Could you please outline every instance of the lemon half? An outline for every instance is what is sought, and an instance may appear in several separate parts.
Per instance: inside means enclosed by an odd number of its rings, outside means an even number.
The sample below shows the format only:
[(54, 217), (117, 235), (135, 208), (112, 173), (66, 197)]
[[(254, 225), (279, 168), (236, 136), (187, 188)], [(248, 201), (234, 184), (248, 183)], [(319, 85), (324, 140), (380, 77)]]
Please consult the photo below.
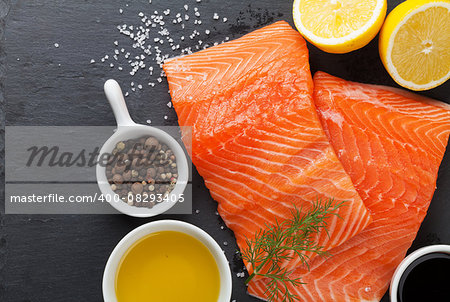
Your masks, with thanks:
[(394, 80), (401, 86), (414, 90), (428, 90), (443, 83), (450, 78), (450, 1), (408, 0), (397, 6), (388, 16), (380, 33), (379, 46), (380, 56), (385, 67)]
[(293, 6), (293, 16), (295, 25), (301, 34), (310, 42), (319, 48), (327, 52), (334, 53), (346, 53), (361, 48), (370, 42), (376, 35), (382, 26), (386, 13), (386, 0), (295, 0)]

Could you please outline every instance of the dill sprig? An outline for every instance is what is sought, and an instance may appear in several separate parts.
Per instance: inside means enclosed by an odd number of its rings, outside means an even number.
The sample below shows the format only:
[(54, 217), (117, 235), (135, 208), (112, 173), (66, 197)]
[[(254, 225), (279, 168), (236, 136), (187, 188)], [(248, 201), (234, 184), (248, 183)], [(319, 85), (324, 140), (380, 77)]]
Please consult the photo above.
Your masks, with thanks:
[(247, 284), (256, 276), (268, 278), (268, 283), (265, 293), (267, 296), (268, 301), (275, 301), (292, 302), (298, 300), (298, 295), (289, 292), (288, 285), (296, 286), (302, 284), (301, 278), (290, 278), (291, 271), (287, 267), (283, 267), (281, 263), (291, 260), (297, 255), (301, 262), (309, 269), (308, 261), (309, 257), (305, 252), (311, 253), (322, 256), (329, 256), (322, 246), (316, 242), (317, 234), (324, 230), (328, 235), (327, 223), (327, 219), (333, 215), (340, 217), (336, 212), (343, 204), (344, 202), (335, 203), (333, 199), (330, 199), (323, 203), (319, 200), (313, 203), (312, 207), (303, 215), (302, 210), (294, 206), (294, 210), (291, 211), (292, 217), (281, 222), (275, 221), (274, 225), (267, 225), (256, 233), (253, 239), (246, 239), (247, 247), (242, 253), (242, 258), (248, 262), (251, 266), (252, 272), (244, 283)]

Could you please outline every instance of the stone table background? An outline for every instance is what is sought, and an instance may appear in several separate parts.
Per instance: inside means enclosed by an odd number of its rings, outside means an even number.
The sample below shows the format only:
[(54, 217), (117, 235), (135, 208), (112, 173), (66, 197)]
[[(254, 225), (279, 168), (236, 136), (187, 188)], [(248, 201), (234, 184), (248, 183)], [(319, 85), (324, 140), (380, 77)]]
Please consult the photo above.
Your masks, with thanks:
[[(190, 0), (154, 0), (150, 6), (148, 1), (88, 0), (69, 1), (65, 0), (7, 1), (1, 0), (0, 5), (0, 100), (1, 108), (0, 121), (1, 177), (4, 184), (4, 125), (11, 125), (115, 125), (113, 115), (103, 93), (102, 84), (109, 78), (115, 78), (126, 86), (132, 81), (146, 83), (150, 80), (156, 82), (157, 76), (130, 75), (126, 72), (98, 63), (102, 56), (113, 51), (115, 40), (126, 41), (117, 31), (116, 26), (123, 23), (134, 24), (138, 22), (137, 14), (141, 11), (147, 14), (169, 8), (174, 11), (181, 10), (184, 4), (198, 7), (202, 13), (203, 29), (210, 29), (212, 34), (204, 37), (205, 44), (223, 40), (227, 37), (236, 38), (261, 26), (283, 19), (293, 24), (291, 14), (292, 0), (227, 0), (204, 0), (200, 3)], [(116, 243), (127, 233), (137, 226), (156, 219), (171, 218), (184, 220), (199, 226), (212, 235), (225, 250), (233, 273), (233, 299), (239, 301), (260, 301), (247, 295), (243, 280), (235, 275), (242, 270), (242, 262), (235, 257), (236, 245), (231, 230), (220, 230), (223, 222), (215, 213), (217, 204), (210, 196), (201, 178), (194, 169), (193, 178), (194, 208), (201, 212), (192, 215), (162, 216), (151, 219), (138, 219), (121, 215), (4, 215), (4, 185), (0, 186), (0, 301), (11, 302), (64, 301), (102, 301), (101, 282), (105, 262)], [(312, 71), (322, 70), (349, 80), (397, 86), (384, 69), (378, 56), (376, 39), (362, 49), (345, 55), (326, 54), (309, 44)], [(448, 151), (441, 168), (436, 192), (428, 214), (411, 249), (435, 243), (450, 243), (450, 201), (450, 156)], [(130, 113), (136, 122), (144, 123), (151, 118), (153, 125), (177, 125), (175, 110), (165, 106), (170, 100), (165, 79), (153, 88), (146, 87), (141, 91), (131, 93), (127, 100)], [(450, 103), (449, 82), (423, 94)], [(215, 11), (229, 20), (225, 23), (214, 21), (211, 17)], [(388, 1), (389, 12), (399, 1)], [(119, 13), (119, 7), (124, 9), (123, 15)], [(89, 63), (92, 58), (96, 60), (95, 64)], [(382, 301), (389, 301), (386, 295)]]

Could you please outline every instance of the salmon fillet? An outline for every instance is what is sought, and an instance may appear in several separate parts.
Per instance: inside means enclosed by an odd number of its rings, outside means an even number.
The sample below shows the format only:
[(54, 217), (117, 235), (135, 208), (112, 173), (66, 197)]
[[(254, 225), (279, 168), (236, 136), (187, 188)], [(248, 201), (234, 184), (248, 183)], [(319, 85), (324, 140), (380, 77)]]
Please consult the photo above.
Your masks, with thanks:
[[(343, 165), (372, 216), (373, 222), (362, 232), (341, 245), (329, 251), (334, 256), (327, 260), (317, 257), (312, 260), (310, 273), (299, 267), (293, 276), (300, 276), (306, 284), (291, 289), (299, 295), (301, 301), (379, 301), (386, 291), (395, 269), (402, 260), (415, 237), (421, 223), (425, 216), (436, 186), (438, 170), (446, 148), (450, 131), (450, 105), (393, 88), (349, 82), (318, 71), (314, 77), (314, 100), (326, 133)], [(250, 285), (249, 292), (257, 297), (264, 297), (265, 280), (260, 280)]]
[[(290, 218), (294, 205), (305, 210), (317, 199), (324, 201), (332, 197), (337, 201), (347, 201), (337, 212), (342, 219), (333, 216), (329, 221), (329, 236), (324, 232), (320, 234), (318, 240), (325, 250), (338, 246), (364, 229), (371, 221), (370, 215), (337, 157), (323, 130), (312, 100), (313, 86), (309, 68), (307, 47), (302, 37), (285, 22), (277, 22), (238, 39), (186, 56), (170, 60), (164, 64), (173, 104), (178, 116), (180, 126), (192, 126), (192, 134), (184, 128), (184, 143), (191, 152), (192, 160), (214, 199), (218, 202), (218, 211), (229, 228), (233, 230), (240, 248), (246, 248), (245, 238), (252, 238), (257, 231), (269, 224)], [(292, 269), (298, 266), (299, 258), (283, 264)]]

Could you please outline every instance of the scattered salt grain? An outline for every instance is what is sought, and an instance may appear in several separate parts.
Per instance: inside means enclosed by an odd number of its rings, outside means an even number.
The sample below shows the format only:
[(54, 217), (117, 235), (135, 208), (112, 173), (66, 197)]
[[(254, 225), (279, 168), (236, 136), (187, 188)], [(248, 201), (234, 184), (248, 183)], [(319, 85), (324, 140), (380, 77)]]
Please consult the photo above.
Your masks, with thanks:
[(197, 214), (200, 213), (200, 210), (196, 209), (198, 210), (195, 210), (196, 215)]
[(92, 64), (96, 62), (94, 59), (91, 59), (90, 62), (90, 64)]
[(225, 17), (223, 19), (224, 24), (226, 22), (227, 22), (228, 19)]
[(110, 68), (113, 68), (114, 66), (114, 64), (112, 63), (110, 63)]
[(54, 43), (54, 47), (57, 48), (59, 48), (59, 44), (58, 43)]
[(168, 118), (167, 114), (166, 116), (165, 114), (164, 119), (167, 120)]
[(171, 108), (172, 107), (172, 103), (170, 102), (168, 102), (167, 105), (167, 107)]
[(125, 97), (128, 97), (129, 93), (128, 91), (126, 92), (125, 93)]
[[(175, 37), (170, 35), (169, 29), (165, 25), (169, 19), (164, 20), (164, 17), (170, 15), (172, 11), (168, 8), (164, 8), (159, 14), (156, 10), (151, 14), (146, 15), (143, 11), (137, 13), (140, 23), (131, 25), (127, 24), (123, 24), (116, 26), (120, 34), (127, 36), (132, 41), (128, 45), (134, 49), (135, 55), (131, 56), (130, 52), (126, 52), (125, 48), (117, 48), (119, 44), (118, 40), (114, 41), (115, 48), (113, 50), (112, 56), (116, 62), (107, 64), (112, 68), (115, 64), (120, 72), (125, 68), (122, 64), (128, 62), (130, 67), (129, 75), (134, 76), (139, 70), (148, 68), (150, 77), (154, 72), (153, 66), (146, 66), (150, 64), (157, 64), (156, 68), (159, 68), (158, 73), (157, 81), (147, 82), (148, 86), (153, 87), (158, 83), (162, 82), (165, 75), (162, 69), (164, 62), (171, 57), (179, 55), (185, 55), (190, 54), (194, 51), (207, 48), (214, 42), (206, 43), (201, 39), (197, 38), (200, 34), (199, 30), (194, 30), (190, 33), (179, 37), (180, 41), (185, 41), (187, 36), (195, 43), (183, 48), (182, 45), (178, 44), (174, 41)], [(179, 24), (182, 30), (193, 24), (196, 25), (201, 25), (200, 12), (198, 8), (194, 6), (189, 7), (188, 4), (183, 4), (184, 12), (177, 12), (170, 20), (175, 24)], [(222, 19), (223, 22), (227, 22), (227, 18), (221, 16), (216, 12), (212, 14), (214, 20)], [(128, 93), (137, 89), (142, 89), (142, 85), (131, 86)], [(169, 47), (165, 48), (166, 53), (157, 46), (169, 43)], [(187, 13), (189, 9), (193, 10), (196, 18), (191, 18)], [(99, 59), (103, 62), (109, 59), (108, 54)], [(211, 30), (207, 29), (203, 32), (210, 36)], [(119, 13), (124, 13), (123, 9), (119, 7)], [(172, 105), (170, 102), (167, 105), (170, 109)], [(220, 44), (215, 41), (214, 45)], [(175, 50), (180, 52), (174, 54)], [(202, 1), (197, 0), (198, 3)]]
[(223, 244), (224, 246), (228, 246), (228, 242), (226, 241), (224, 241)]
[(149, 124), (151, 124), (151, 120), (149, 118), (146, 122)]

